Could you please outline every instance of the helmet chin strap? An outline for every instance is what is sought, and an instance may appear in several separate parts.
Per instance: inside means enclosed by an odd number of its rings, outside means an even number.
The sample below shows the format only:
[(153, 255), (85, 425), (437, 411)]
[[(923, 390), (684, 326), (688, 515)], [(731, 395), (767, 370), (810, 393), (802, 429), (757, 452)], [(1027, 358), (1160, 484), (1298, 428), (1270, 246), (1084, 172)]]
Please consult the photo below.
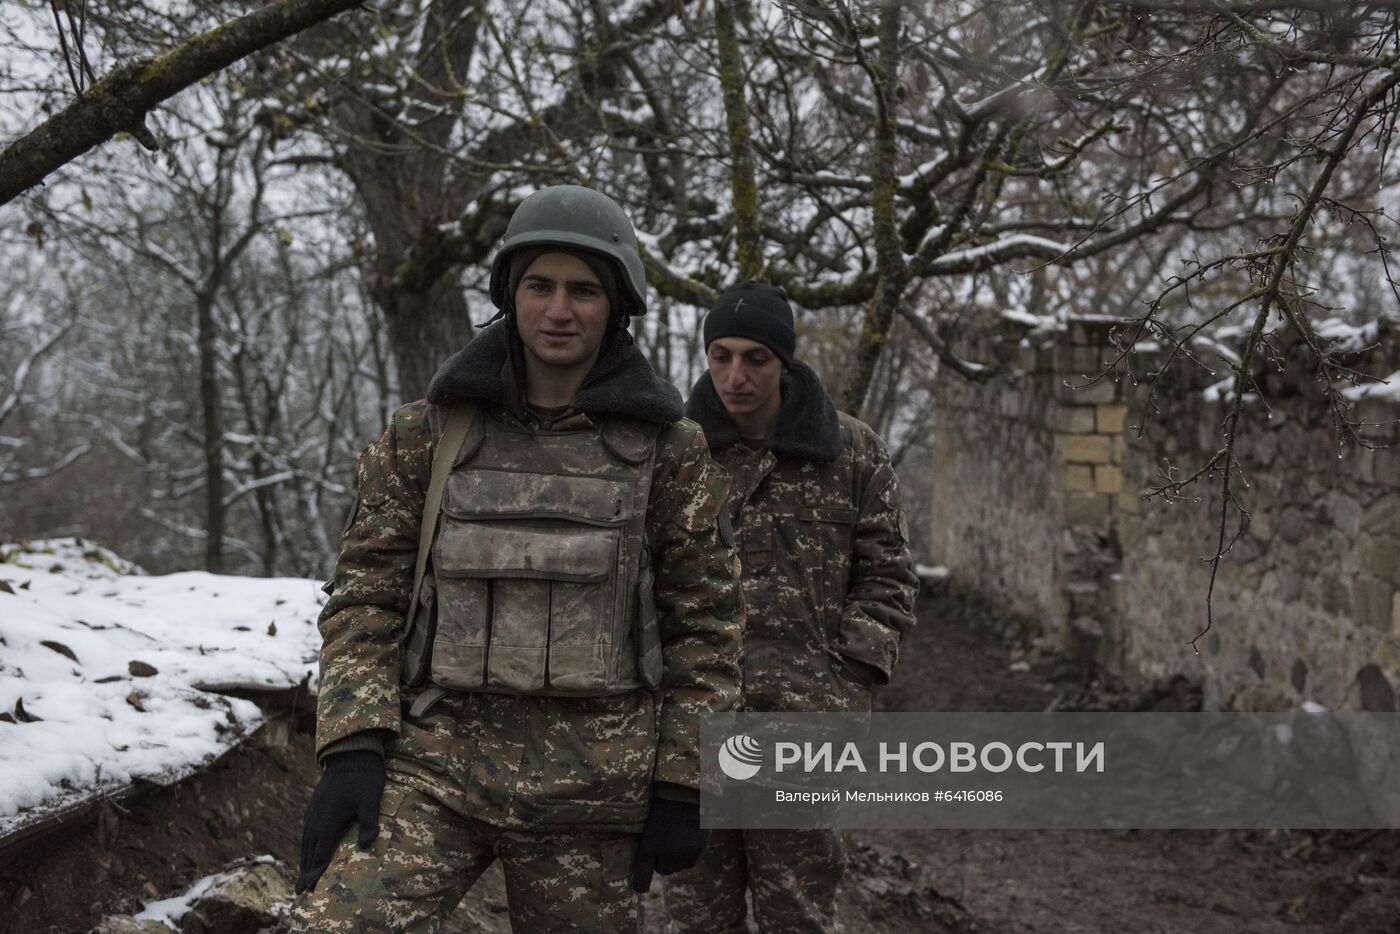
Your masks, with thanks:
[(611, 318), (610, 333), (606, 342), (609, 346), (612, 340), (621, 339), (630, 344), (635, 344), (635, 338), (629, 331), (631, 316), (623, 312), (619, 312)]
[(511, 310), (507, 304), (501, 308), (488, 320), (481, 324), (473, 325), (478, 329), (483, 329), (511, 314)]

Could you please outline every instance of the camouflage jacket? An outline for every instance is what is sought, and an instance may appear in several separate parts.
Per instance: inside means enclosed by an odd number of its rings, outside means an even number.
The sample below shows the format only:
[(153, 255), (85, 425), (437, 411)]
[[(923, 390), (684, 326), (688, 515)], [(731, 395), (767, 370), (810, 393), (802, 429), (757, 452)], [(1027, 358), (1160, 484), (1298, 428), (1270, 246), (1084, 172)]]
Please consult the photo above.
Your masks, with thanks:
[(646, 525), (653, 555), (664, 668), (661, 690), (601, 698), (554, 698), (483, 694), (455, 694), (413, 723), (407, 712), (411, 698), (400, 687), (400, 641), (408, 604), (433, 451), (428, 406), (468, 397), (481, 400), (480, 416), (536, 425), (520, 397), (504, 322), (487, 329), (443, 366), (430, 387), (428, 399), (399, 408), (383, 436), (364, 451), (358, 466), (359, 502), (344, 534), (329, 599), (318, 622), (323, 638), (317, 729), (318, 753), (355, 748), (387, 749), (389, 768), (470, 816), (501, 826), (579, 825), (640, 826), (652, 793), (690, 799), (699, 783), (698, 728), (701, 716), (730, 709), (738, 703), (742, 613), (735, 553), (717, 530), (728, 482), (711, 458), (699, 427), (683, 417), (675, 389), (657, 379), (636, 348), (620, 340), (599, 361), (557, 427), (572, 427), (619, 412), (663, 422)]
[(741, 441), (707, 373), (696, 383), (686, 413), (702, 425), (717, 461), (731, 474), (730, 510), (742, 566), (747, 622), (744, 647), (744, 706), (757, 711), (869, 710), (871, 686), (889, 681), (903, 633), (912, 625), (916, 586), (895, 476), (884, 444), (866, 424), (836, 410), (815, 372), (799, 361), (783, 379), (783, 403), (764, 446), (756, 449)]

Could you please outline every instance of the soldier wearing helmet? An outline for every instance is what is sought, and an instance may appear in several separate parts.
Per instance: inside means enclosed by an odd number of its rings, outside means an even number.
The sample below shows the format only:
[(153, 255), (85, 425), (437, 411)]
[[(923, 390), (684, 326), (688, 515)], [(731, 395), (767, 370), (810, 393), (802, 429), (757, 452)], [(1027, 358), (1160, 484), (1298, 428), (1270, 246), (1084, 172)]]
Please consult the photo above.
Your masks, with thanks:
[(537, 191), (517, 207), (491, 269), (490, 296), (502, 314), (438, 371), (424, 400), (403, 406), (358, 463), (359, 495), (319, 623), (323, 637), (316, 745), (323, 772), (306, 815), (294, 931), (432, 930), (496, 858), (503, 863), (512, 925), (517, 931), (640, 931), (639, 899), (653, 877), (695, 864), (707, 838), (698, 825), (698, 719), (736, 704), (742, 623), (737, 560), (720, 520), (728, 486), (696, 424), (684, 418), (678, 391), (655, 375), (626, 332), (628, 317), (646, 312), (645, 277), (631, 224), (616, 202), (586, 187), (562, 186)]

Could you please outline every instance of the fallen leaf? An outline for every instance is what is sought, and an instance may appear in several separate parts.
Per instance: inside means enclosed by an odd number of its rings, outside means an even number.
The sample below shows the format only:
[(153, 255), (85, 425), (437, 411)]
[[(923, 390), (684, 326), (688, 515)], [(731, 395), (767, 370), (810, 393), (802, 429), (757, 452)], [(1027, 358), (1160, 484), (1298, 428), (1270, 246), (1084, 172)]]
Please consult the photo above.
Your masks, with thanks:
[(27, 580), (20, 584), (18, 589), (22, 590), (26, 590), (30, 589), (31, 581)]
[(275, 622), (270, 622), (267, 631), (267, 636), (276, 636), (277, 630)]
[(114, 675), (96, 679), (95, 679), (94, 683), (101, 684), (111, 683), (124, 680), (122, 676)]
[(4, 722), (14, 724), (17, 722), (12, 715), (7, 712), (0, 711), (0, 722)]
[(150, 677), (158, 674), (158, 670), (154, 667), (142, 661), (136, 660), (130, 660), (128, 666), (129, 674), (134, 677)]
[(22, 723), (35, 722), (42, 722), (42, 718), (36, 716), (28, 713), (24, 708), (21, 698), (17, 698), (14, 709), (14, 716), (15, 720)]
[(54, 651), (67, 657), (71, 660), (80, 664), (79, 660), (72, 650), (68, 647), (60, 642), (49, 640), (42, 640), (40, 644)]
[(130, 692), (125, 699), (127, 703), (139, 712), (146, 712), (143, 703), (144, 695), (140, 692)]
[(0, 579), (0, 592), (14, 594), (15, 592), (14, 588), (6, 580)]

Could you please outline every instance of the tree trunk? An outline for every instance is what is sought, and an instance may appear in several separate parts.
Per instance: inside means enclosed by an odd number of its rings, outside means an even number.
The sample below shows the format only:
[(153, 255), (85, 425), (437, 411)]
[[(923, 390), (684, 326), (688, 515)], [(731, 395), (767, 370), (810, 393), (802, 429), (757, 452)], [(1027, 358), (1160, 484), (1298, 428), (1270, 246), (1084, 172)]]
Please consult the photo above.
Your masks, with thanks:
[(223, 543), (225, 531), (225, 489), (223, 471), (223, 422), (217, 372), (217, 326), (214, 316), (214, 301), (212, 293), (202, 292), (197, 295), (197, 342), (199, 357), (199, 390), (203, 421), (203, 448), (206, 478), (205, 491), (206, 529), (205, 554), (205, 569), (211, 573), (223, 573)]
[(907, 272), (896, 224), (895, 208), (897, 143), (896, 136), (896, 89), (900, 68), (899, 41), (899, 4), (889, 3), (881, 7), (879, 26), (879, 60), (872, 76), (878, 104), (875, 125), (874, 163), (871, 174), (874, 184), (872, 203), (879, 280), (874, 298), (867, 307), (851, 374), (843, 401), (845, 410), (859, 419), (868, 392), (868, 388), (891, 328), (896, 307), (902, 299), (907, 277)]
[(471, 339), (473, 331), (465, 298), (455, 277), (449, 277), (422, 291), (411, 291), (398, 286), (391, 281), (377, 284), (372, 293), (384, 316), (392, 356), (397, 373), (399, 402), (423, 399), (433, 375), (448, 356), (465, 346)]
[(719, 71), (729, 137), (731, 164), (730, 174), (736, 234), (736, 255), (740, 278), (744, 280), (758, 279), (762, 272), (763, 265), (754, 159), (744, 85), (744, 64), (739, 45), (735, 17), (736, 7), (741, 0), (716, 0), (715, 16), (719, 61)]

